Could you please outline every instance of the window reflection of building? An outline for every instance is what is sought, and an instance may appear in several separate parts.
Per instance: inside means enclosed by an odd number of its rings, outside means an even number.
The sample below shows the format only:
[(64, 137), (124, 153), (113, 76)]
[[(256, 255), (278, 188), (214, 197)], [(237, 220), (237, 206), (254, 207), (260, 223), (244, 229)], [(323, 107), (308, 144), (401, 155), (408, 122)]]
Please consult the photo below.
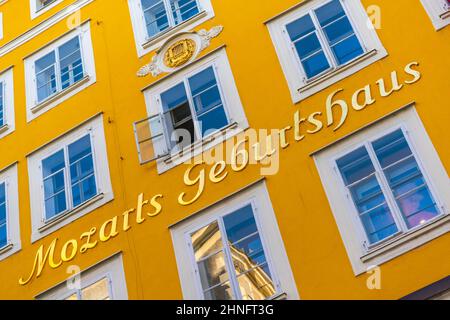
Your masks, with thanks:
[(248, 205), (222, 218), (195, 232), (191, 236), (197, 268), (205, 299), (234, 299), (257, 300), (266, 299), (274, 296), (276, 292), (254, 216), (252, 206)]
[(111, 299), (109, 291), (110, 291), (108, 278), (104, 278), (82, 289), (78, 290), (64, 300), (109, 300)]

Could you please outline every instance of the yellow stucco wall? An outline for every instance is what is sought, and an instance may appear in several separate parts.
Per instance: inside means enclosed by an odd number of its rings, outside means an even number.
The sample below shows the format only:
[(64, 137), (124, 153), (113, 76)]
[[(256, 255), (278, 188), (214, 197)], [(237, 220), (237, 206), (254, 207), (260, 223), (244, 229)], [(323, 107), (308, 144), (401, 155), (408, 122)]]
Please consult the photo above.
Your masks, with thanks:
[[(16, 131), (0, 140), (0, 169), (17, 160), (20, 204), (20, 225), (22, 250), (0, 262), (0, 298), (17, 298), (30, 299), (67, 278), (66, 264), (54, 270), (46, 266), (41, 276), (25, 286), (18, 285), (18, 277), (29, 275), (37, 248), (59, 238), (58, 249), (65, 242), (136, 205), (138, 194), (142, 192), (148, 197), (158, 193), (164, 195), (162, 213), (138, 226), (133, 220), (131, 229), (77, 257), (69, 263), (79, 265), (83, 270), (116, 252), (122, 251), (129, 299), (181, 299), (182, 295), (170, 232), (168, 226), (213, 203), (260, 178), (258, 166), (250, 166), (240, 173), (230, 172), (225, 183), (217, 184), (207, 183), (204, 193), (196, 203), (183, 208), (175, 202), (180, 192), (185, 191), (192, 195), (195, 190), (184, 185), (183, 174), (187, 167), (182, 165), (159, 176), (154, 164), (139, 165), (132, 126), (132, 122), (146, 117), (144, 97), (140, 90), (157, 79), (150, 77), (136, 78), (136, 71), (151, 59), (152, 53), (138, 59), (127, 0), (95, 0), (82, 9), (82, 21), (90, 19), (97, 77), (96, 83), (29, 123), (26, 119), (25, 84), (23, 58), (68, 31), (64, 20), (0, 58), (0, 70), (14, 65), (14, 83)], [(397, 299), (447, 276), (450, 272), (450, 234), (445, 235), (382, 265), (383, 290), (367, 290), (365, 274), (355, 278), (315, 165), (310, 153), (414, 100), (418, 113), (447, 171), (450, 165), (448, 124), (450, 120), (450, 58), (450, 27), (436, 32), (419, 0), (362, 0), (364, 6), (375, 4), (382, 8), (382, 28), (376, 31), (388, 53), (387, 57), (299, 103), (294, 105), (268, 31), (264, 21), (296, 4), (299, 0), (226, 0), (211, 0), (216, 16), (196, 29), (224, 25), (224, 31), (202, 55), (224, 44), (249, 124), (253, 128), (281, 128), (292, 123), (292, 115), (297, 110), (307, 115), (324, 107), (326, 97), (337, 88), (344, 88), (341, 97), (349, 101), (354, 91), (383, 77), (387, 78), (392, 70), (400, 71), (411, 61), (419, 61), (423, 80), (384, 99), (376, 93), (377, 102), (362, 112), (352, 110), (344, 126), (337, 133), (327, 127), (282, 151), (279, 173), (266, 179), (270, 196), (300, 296), (304, 299)], [(26, 155), (101, 111), (104, 115), (104, 123), (114, 200), (33, 244), (31, 238), (30, 195)], [(67, 0), (34, 20), (30, 20), (28, 0), (8, 1), (0, 6), (4, 21), (4, 39), (0, 41), (0, 47), (71, 3)]]

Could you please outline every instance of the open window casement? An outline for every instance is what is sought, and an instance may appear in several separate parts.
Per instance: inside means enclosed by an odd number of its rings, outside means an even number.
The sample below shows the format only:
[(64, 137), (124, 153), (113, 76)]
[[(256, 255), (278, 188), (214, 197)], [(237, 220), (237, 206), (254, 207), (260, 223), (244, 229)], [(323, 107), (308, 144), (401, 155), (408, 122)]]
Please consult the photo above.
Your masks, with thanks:
[(140, 164), (143, 164), (157, 160), (166, 156), (169, 154), (169, 148), (164, 129), (163, 114), (156, 114), (148, 118), (138, 121), (134, 123), (134, 129)]

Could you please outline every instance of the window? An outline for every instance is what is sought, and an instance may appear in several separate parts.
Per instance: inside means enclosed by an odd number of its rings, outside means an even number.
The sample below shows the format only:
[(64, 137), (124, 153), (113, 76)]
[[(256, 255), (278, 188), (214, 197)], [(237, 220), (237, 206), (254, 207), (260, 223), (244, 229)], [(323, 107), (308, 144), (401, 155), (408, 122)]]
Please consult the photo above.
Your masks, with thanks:
[(196, 0), (140, 0), (145, 20), (148, 37), (150, 38), (156, 35), (170, 27), (173, 27), (185, 21), (199, 13), (199, 6)]
[(80, 40), (78, 36), (77, 36), (56, 49), (56, 50), (49, 53), (35, 62), (36, 84), (38, 103), (50, 97), (56, 93), (61, 91), (83, 78), (84, 73), (81, 56)]
[(43, 113), (95, 82), (95, 71), (92, 46), (90, 35), (89, 22), (84, 24), (81, 28), (70, 32), (60, 39), (51, 45), (26, 59), (25, 63), (27, 74), (26, 73), (27, 86), (28, 122)]
[(368, 266), (380, 264), (444, 233), (449, 231), (450, 216), (447, 208), (450, 200), (447, 175), (413, 107), (409, 106), (394, 116), (377, 123), (340, 142), (314, 155), (317, 165), (342, 236), (356, 273), (364, 272)]
[[(221, 50), (218, 54), (207, 57), (196, 64), (184, 69), (176, 75), (149, 88), (144, 92), (146, 99), (149, 118), (135, 123), (135, 129), (141, 163), (162, 159), (158, 163), (160, 171), (165, 171), (174, 165), (190, 158), (194, 154), (186, 152), (180, 155), (180, 151), (186, 151), (193, 143), (197, 148), (193, 153), (198, 154), (204, 146), (202, 145), (209, 137), (223, 133), (229, 136), (236, 134), (248, 126), (225, 52)], [(220, 137), (213, 142), (217, 145), (221, 141)], [(171, 160), (172, 164), (167, 164), (167, 159)]]
[(33, 19), (37, 17), (46, 12), (57, 5), (63, 1), (61, 0), (30, 0), (31, 16), (32, 20)]
[[(405, 232), (416, 227), (424, 224), (433, 219), (441, 213), (432, 195), (427, 182), (406, 139), (402, 129), (398, 129), (374, 141), (369, 142), (337, 160), (337, 164), (347, 190), (353, 201), (360, 218), (370, 244), (376, 243), (396, 234), (401, 230)], [(395, 200), (388, 203), (388, 199)]]
[(182, 32), (192, 29), (213, 16), (213, 12), (210, 0), (128, 0), (137, 45), (138, 55), (141, 56), (149, 52), (154, 50), (162, 44), (161, 37), (163, 35), (168, 37), (175, 32)]
[(20, 250), (21, 246), (20, 239), (18, 195), (17, 172), (17, 164), (14, 164), (0, 171), (0, 261)]
[(128, 299), (125, 275), (123, 269), (122, 254), (117, 254), (109, 258), (86, 270), (38, 296), (37, 299), (48, 300), (124, 300)]
[(171, 228), (182, 286), (185, 299), (228, 300), (232, 299), (245, 300), (257, 300), (282, 298), (297, 299), (298, 295), (289, 265), (280, 236), (264, 183), (258, 184), (198, 214)]
[(376, 33), (370, 25), (367, 14), (359, 1), (345, 2), (340, 0), (322, 1), (317, 0), (301, 4), (294, 10), (267, 23), (289, 84), (294, 102), (307, 97), (341, 79), (361, 69), (386, 55), (386, 53), (377, 37)]
[(15, 127), (14, 104), (13, 73), (13, 69), (9, 67), (9, 69), (0, 74), (0, 138), (1, 138), (13, 132)]
[(93, 157), (91, 142), (91, 136), (88, 134), (64, 148), (42, 161), (42, 165), (45, 205), (45, 220), (48, 221), (66, 211), (74, 208), (91, 199), (98, 194), (95, 177)]
[(113, 197), (110, 180), (103, 127), (103, 119), (100, 115), (80, 127), (70, 132), (54, 142), (29, 156), (30, 185), (33, 229), (33, 240), (38, 239), (89, 212), (110, 201)]
[(78, 289), (63, 300), (111, 300), (110, 291), (109, 286), (110, 288), (110, 283), (109, 279), (105, 277), (84, 288)]
[(450, 24), (450, 2), (447, 0), (421, 0), (423, 5), (431, 19), (434, 26), (437, 30), (441, 29)]

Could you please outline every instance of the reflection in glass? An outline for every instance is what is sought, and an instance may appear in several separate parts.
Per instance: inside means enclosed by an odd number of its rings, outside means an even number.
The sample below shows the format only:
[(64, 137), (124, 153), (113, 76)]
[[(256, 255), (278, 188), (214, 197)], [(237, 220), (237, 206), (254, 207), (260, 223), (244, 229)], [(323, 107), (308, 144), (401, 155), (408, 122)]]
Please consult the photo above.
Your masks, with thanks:
[(82, 297), (82, 300), (110, 300), (109, 291), (109, 282), (107, 278), (104, 278), (99, 281), (83, 289), (81, 293)]

